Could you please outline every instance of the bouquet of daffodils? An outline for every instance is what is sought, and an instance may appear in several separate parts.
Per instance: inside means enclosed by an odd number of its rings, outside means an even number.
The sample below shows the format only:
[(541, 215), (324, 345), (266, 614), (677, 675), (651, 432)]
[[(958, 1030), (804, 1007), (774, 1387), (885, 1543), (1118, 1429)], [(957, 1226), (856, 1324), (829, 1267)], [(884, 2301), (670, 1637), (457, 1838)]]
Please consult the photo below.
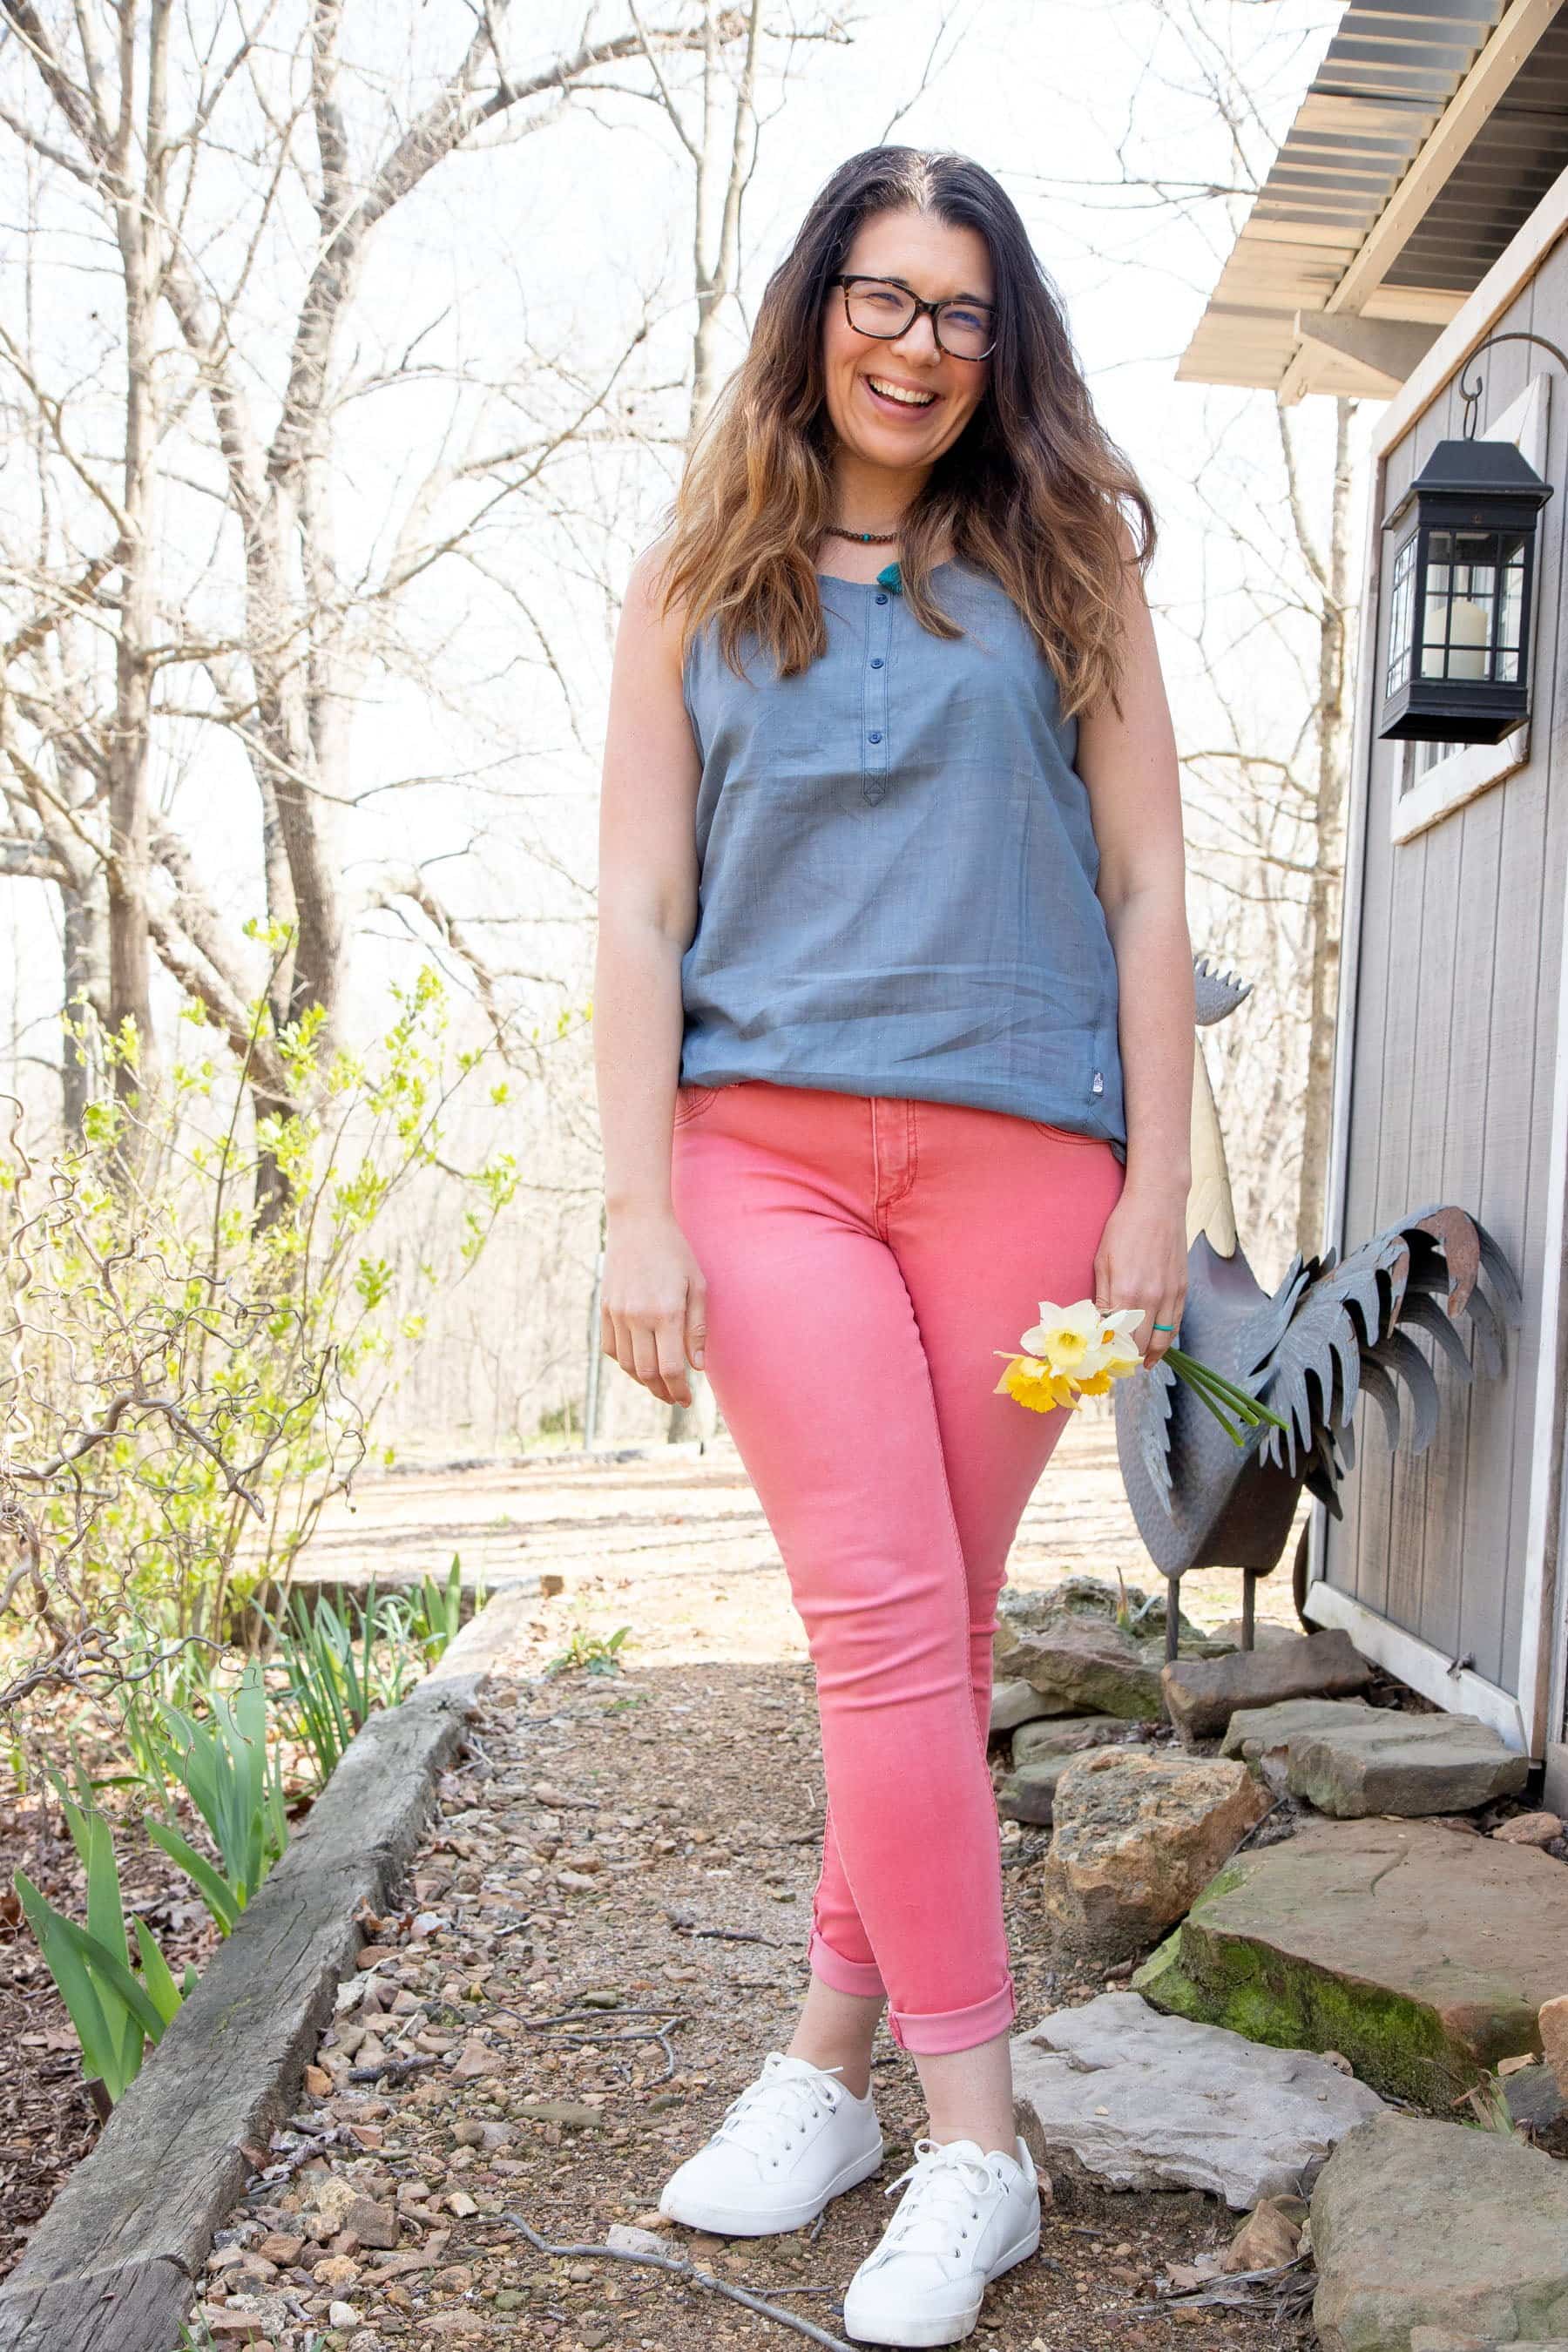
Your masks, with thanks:
[[(1139, 1370), (1142, 1359), (1131, 1336), (1143, 1320), (1144, 1310), (1134, 1307), (1102, 1313), (1087, 1298), (1068, 1307), (1039, 1302), (1040, 1323), (1021, 1335), (1021, 1353), (994, 1349), (1009, 1360), (994, 1392), (1010, 1396), (1032, 1410), (1077, 1409), (1082, 1396), (1107, 1394), (1113, 1381)], [(1163, 1360), (1206, 1406), (1238, 1447), (1247, 1444), (1247, 1432), (1265, 1423), (1284, 1429), (1281, 1418), (1222, 1375), (1173, 1345)]]

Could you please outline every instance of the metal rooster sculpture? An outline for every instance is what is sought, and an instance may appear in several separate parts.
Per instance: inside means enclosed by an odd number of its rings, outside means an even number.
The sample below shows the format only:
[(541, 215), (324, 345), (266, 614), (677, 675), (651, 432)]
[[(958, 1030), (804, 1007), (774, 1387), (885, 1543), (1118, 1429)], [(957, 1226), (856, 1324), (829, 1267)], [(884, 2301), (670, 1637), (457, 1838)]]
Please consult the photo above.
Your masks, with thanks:
[[(1178, 1335), (1183, 1348), (1268, 1405), (1288, 1423), (1283, 1432), (1265, 1423), (1238, 1449), (1202, 1403), (1163, 1364), (1115, 1383), (1118, 1454), (1132, 1512), (1153, 1562), (1167, 1578), (1166, 1654), (1176, 1655), (1179, 1579), (1189, 1570), (1220, 1565), (1245, 1570), (1242, 1646), (1252, 1647), (1256, 1579), (1279, 1564), (1303, 1486), (1339, 1517), (1338, 1485), (1353, 1465), (1352, 1408), (1363, 1390), (1381, 1408), (1391, 1446), (1401, 1441), (1400, 1379), (1408, 1391), (1414, 1423), (1410, 1450), (1423, 1452), (1436, 1428), (1440, 1400), (1431, 1369), (1409, 1333), (1426, 1330), (1467, 1383), (1473, 1367), (1455, 1326), (1468, 1313), (1482, 1370), (1495, 1378), (1504, 1362), (1503, 1323), (1518, 1327), (1522, 1306), (1516, 1278), (1493, 1238), (1461, 1208), (1438, 1203), (1412, 1213), (1345, 1256), (1295, 1257), (1272, 1297), (1258, 1283), (1239, 1245), (1221, 1130), (1200, 1038), (1194, 1038), (1188, 1288)], [(1250, 993), (1250, 985), (1194, 959), (1199, 1028), (1221, 1021)], [(1295, 1559), (1296, 1607), (1305, 1621), (1305, 1538)], [(1477, 1280), (1483, 1270), (1498, 1300), (1495, 1307)]]

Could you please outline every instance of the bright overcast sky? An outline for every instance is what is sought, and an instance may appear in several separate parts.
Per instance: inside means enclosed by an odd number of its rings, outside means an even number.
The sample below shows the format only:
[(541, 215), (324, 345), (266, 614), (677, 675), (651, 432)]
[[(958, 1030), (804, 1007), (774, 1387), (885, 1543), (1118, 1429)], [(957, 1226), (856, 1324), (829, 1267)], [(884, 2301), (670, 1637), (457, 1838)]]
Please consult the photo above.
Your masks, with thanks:
[[(1289, 125), (1342, 10), (1323, 0), (963, 0), (944, 12), (930, 0), (862, 0), (848, 43), (802, 43), (788, 91), (764, 87), (769, 121), (743, 220), (748, 289), (753, 299), (823, 177), (845, 156), (886, 136), (969, 152), (997, 173), (1016, 199), (1062, 298), (1101, 415), (1150, 489), (1164, 535), (1151, 588), (1183, 748), (1205, 737), (1213, 713), (1190, 637), (1205, 599), (1212, 617), (1234, 603), (1241, 635), (1250, 558), (1226, 520), (1279, 499), (1277, 429), (1269, 396), (1176, 384), (1173, 371), (1245, 207), (1212, 201), (1186, 213), (1121, 181), (1157, 175), (1183, 188), (1236, 184), (1246, 163), (1261, 171)], [(662, 316), (640, 364), (649, 384), (679, 379), (690, 358), (689, 174), (661, 113), (628, 97), (609, 96), (490, 154), (454, 159), (379, 236), (356, 315), (364, 339), (391, 348), (425, 323), (501, 377), (525, 340), (584, 361), (614, 349), (644, 299)], [(487, 856), (462, 886), (477, 906), (508, 864), (508, 846), (537, 831), (581, 883), (592, 885), (593, 808), (607, 645), (605, 604), (572, 579), (573, 532), (515, 508), (517, 570), (552, 624), (573, 689), (574, 728), (553, 679), (504, 669), (512, 614), (468, 583), (452, 659), (488, 677), (484, 757), (510, 743), (483, 802), (459, 810), (449, 791), (378, 800), (345, 845), (351, 857), (427, 848), (434, 830), (482, 835)], [(364, 403), (348, 451), (350, 530), (367, 545), (438, 427), (439, 393)], [(356, 740), (357, 782), (477, 762), (475, 746), (455, 748), (452, 715), (405, 685), (371, 688)], [(378, 71), (413, 42), (439, 63), (471, 21), (451, 0), (369, 0), (354, 12), (347, 50)], [(596, 478), (627, 554), (648, 535), (676, 460), (667, 447)], [(202, 769), (179, 782), (174, 806), (210, 858), (255, 816), (237, 771), (218, 789)], [(29, 886), (9, 975), (26, 1017), (47, 1017), (50, 996), (45, 894)], [(1300, 722), (1289, 667), (1252, 650), (1239, 698), (1275, 749)], [(519, 12), (521, 67), (576, 43), (583, 12), (547, 0)], [(1314, 464), (1308, 484), (1326, 521), (1328, 402), (1294, 411)], [(1245, 93), (1244, 160), (1202, 79), (1206, 70)], [(552, 886), (519, 864), (504, 887), (544, 914)], [(932, 86), (901, 114), (935, 41)], [(613, 0), (589, 20), (595, 33), (625, 21)], [(807, 0), (795, 0), (795, 22), (818, 21)], [(728, 321), (738, 353), (745, 322)]]

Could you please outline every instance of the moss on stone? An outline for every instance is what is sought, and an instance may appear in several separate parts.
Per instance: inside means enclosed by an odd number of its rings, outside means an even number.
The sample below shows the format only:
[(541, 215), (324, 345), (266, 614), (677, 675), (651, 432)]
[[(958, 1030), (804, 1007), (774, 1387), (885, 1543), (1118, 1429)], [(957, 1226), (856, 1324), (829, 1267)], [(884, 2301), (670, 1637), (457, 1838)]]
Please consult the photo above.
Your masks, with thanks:
[[(1132, 1978), (1132, 1987), (1159, 2010), (1222, 2027), (1268, 2046), (1340, 2052), (1349, 2060), (1357, 2076), (1384, 2095), (1407, 2100), (1451, 2120), (1454, 2096), (1484, 2078), (1485, 2069), (1447, 2036), (1435, 2011), (1388, 1989), (1337, 1976), (1233, 1932), (1210, 1932), (1194, 1912), (1148, 1958)], [(1200, 1899), (1205, 1902), (1221, 1889), (1216, 1879)], [(1243, 1874), (1235, 1870), (1219, 1874), (1235, 1885)]]

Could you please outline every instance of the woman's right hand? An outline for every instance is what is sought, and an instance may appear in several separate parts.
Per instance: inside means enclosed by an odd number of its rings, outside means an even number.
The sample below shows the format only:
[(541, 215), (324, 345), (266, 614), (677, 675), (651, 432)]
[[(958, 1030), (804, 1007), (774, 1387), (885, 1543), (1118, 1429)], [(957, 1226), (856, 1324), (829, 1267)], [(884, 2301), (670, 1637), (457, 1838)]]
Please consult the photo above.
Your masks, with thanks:
[(601, 1304), (601, 1350), (662, 1402), (689, 1405), (693, 1401), (687, 1363), (700, 1368), (706, 1345), (707, 1288), (700, 1267), (678, 1221), (668, 1212), (655, 1215), (621, 1215), (611, 1222), (607, 1234)]

